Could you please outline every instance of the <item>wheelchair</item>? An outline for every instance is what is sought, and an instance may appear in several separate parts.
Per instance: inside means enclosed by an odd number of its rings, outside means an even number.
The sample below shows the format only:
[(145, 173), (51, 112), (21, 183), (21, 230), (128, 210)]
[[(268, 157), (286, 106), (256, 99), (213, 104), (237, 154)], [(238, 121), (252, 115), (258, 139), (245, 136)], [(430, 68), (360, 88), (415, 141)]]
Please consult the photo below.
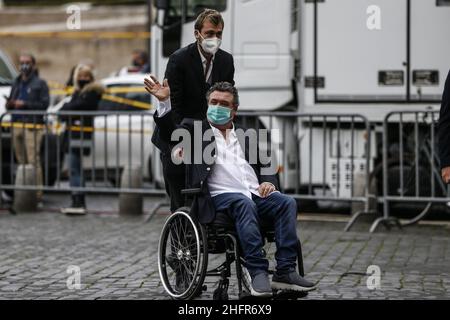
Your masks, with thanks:
[[(183, 207), (175, 212), (167, 219), (161, 232), (158, 250), (158, 265), (160, 277), (165, 290), (171, 298), (178, 300), (190, 300), (202, 294), (208, 288), (204, 283), (206, 277), (219, 277), (218, 285), (213, 294), (213, 300), (228, 300), (229, 279), (232, 274), (232, 268), (234, 263), (237, 281), (238, 299), (254, 298), (250, 296), (251, 276), (245, 267), (245, 260), (242, 255), (238, 237), (233, 220), (224, 212), (217, 212), (215, 221), (210, 224), (200, 224), (190, 213), (190, 207)], [(265, 245), (262, 253), (268, 258), (268, 247), (275, 247), (275, 239), (274, 224), (263, 220), (260, 226)], [(225, 254), (225, 260), (222, 264), (208, 271), (208, 254)], [(274, 298), (297, 298), (304, 297), (308, 293), (290, 292), (274, 292)], [(304, 277), (304, 271), (302, 251), (300, 240), (298, 239), (297, 271)], [(201, 191), (197, 189), (186, 189), (181, 192), (185, 195), (195, 195)], [(269, 274), (274, 274), (273, 260), (269, 268)]]

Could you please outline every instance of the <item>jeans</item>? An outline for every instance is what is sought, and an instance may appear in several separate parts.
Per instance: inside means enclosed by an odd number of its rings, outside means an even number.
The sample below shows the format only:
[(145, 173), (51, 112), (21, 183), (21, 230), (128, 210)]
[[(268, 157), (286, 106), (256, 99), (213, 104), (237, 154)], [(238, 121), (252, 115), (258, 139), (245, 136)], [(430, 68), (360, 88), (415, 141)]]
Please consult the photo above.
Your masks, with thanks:
[(252, 277), (262, 272), (267, 272), (269, 263), (262, 253), (262, 249), (264, 244), (259, 225), (261, 221), (267, 221), (274, 224), (276, 248), (277, 249), (275, 257), (277, 262), (276, 272), (280, 274), (287, 273), (295, 270), (297, 257), (297, 250), (298, 240), (296, 231), (297, 215), (297, 206), (296, 201), (292, 198), (279, 192), (274, 192), (266, 198), (261, 198), (255, 195), (250, 199), (242, 194), (238, 193), (225, 193), (212, 198), (216, 209), (216, 211), (227, 212), (235, 222), (236, 229), (246, 263), (247, 269)]
[[(84, 187), (85, 185), (84, 177), (82, 177), (82, 160), (83, 154), (81, 153), (80, 155), (80, 149), (78, 148), (70, 148), (69, 151), (70, 179), (69, 177), (71, 187), (75, 187), (77, 188)], [(83, 194), (82, 192), (78, 191), (71, 193), (74, 195), (78, 195)]]

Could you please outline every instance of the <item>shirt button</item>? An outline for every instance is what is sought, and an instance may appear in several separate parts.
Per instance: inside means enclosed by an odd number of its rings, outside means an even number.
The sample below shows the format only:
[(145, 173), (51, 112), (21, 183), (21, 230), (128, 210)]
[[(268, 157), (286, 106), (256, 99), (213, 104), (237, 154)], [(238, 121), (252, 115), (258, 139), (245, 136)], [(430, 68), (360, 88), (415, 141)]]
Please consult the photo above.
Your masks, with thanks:
[(208, 166), (207, 171), (210, 171), (212, 169), (209, 167)]

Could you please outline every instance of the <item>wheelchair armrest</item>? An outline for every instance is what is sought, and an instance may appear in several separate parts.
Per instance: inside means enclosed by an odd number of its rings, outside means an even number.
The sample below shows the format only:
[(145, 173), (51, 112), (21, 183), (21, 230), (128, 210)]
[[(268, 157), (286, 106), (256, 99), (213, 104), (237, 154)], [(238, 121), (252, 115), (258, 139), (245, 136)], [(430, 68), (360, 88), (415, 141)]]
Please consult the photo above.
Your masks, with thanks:
[(182, 195), (193, 195), (200, 194), (202, 192), (201, 188), (194, 188), (190, 189), (183, 189), (181, 192)]

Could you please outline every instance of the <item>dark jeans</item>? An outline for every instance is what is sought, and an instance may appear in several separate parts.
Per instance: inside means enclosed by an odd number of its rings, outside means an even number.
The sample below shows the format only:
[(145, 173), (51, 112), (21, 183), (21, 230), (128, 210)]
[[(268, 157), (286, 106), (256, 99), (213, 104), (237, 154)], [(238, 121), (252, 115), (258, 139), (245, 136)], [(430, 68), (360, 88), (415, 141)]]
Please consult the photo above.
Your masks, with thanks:
[(167, 195), (170, 197), (171, 205), (171, 212), (174, 212), (178, 209), (184, 206), (185, 202), (185, 197), (181, 194), (181, 190), (185, 188), (185, 174), (184, 165), (177, 165), (173, 164), (171, 157), (163, 154), (161, 154), (161, 159), (163, 170), (163, 174), (165, 185)]
[[(80, 149), (78, 148), (73, 148), (69, 150), (69, 155), (70, 175), (70, 179), (69, 177), (71, 187), (84, 187), (85, 185), (84, 177), (82, 177), (82, 158), (83, 154), (81, 153), (80, 155)], [(84, 193), (80, 192), (81, 191), (76, 191), (71, 193), (74, 195), (80, 195)]]
[(261, 198), (257, 196), (253, 195), (251, 199), (239, 193), (226, 193), (212, 198), (217, 211), (226, 212), (235, 220), (236, 229), (246, 262), (246, 266), (252, 277), (262, 272), (267, 272), (269, 263), (263, 255), (262, 250), (264, 242), (261, 233), (259, 225), (260, 221), (267, 221), (274, 224), (275, 236), (276, 245), (277, 249), (275, 257), (277, 262), (277, 273), (286, 273), (295, 270), (297, 257), (297, 242), (298, 240), (296, 232), (297, 217), (297, 206), (296, 201), (292, 198), (279, 192), (274, 192), (266, 198)]

